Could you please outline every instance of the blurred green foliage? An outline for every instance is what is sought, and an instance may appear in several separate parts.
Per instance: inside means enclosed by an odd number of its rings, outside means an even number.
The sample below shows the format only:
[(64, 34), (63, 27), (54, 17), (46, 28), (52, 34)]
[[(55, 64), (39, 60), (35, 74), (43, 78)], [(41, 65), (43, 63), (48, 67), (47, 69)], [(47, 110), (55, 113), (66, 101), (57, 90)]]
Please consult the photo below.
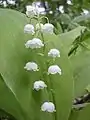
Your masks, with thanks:
[[(75, 28), (80, 25), (83, 25), (88, 27), (89, 29), (90, 23), (90, 14), (87, 15), (83, 14), (82, 16), (81, 12), (82, 14), (84, 9), (89, 11), (90, 9), (90, 0), (71, 0), (71, 4), (69, 4), (68, 5), (67, 0), (17, 0), (16, 3), (16, 5), (15, 6), (11, 5), (8, 5), (7, 8), (9, 8), (17, 10), (24, 13), (26, 12), (26, 5), (30, 5), (34, 2), (41, 2), (41, 6), (45, 8), (46, 14), (46, 15), (49, 19), (51, 23), (53, 23), (57, 28), (57, 22), (61, 27), (61, 31), (63, 32), (70, 31), (70, 30)], [(62, 6), (63, 6), (64, 14), (61, 14), (63, 13), (59, 11), (59, 7)], [(58, 35), (58, 32), (56, 29), (57, 33)]]

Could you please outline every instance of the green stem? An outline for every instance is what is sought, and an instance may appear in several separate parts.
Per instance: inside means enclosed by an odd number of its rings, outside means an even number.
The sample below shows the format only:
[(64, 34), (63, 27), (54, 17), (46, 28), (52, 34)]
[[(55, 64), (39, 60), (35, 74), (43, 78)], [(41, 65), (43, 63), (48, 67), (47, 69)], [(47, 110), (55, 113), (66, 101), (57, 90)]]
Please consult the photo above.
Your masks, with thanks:
[(34, 16), (30, 18), (30, 22), (31, 24), (31, 20), (35, 19), (38, 20), (38, 17)]
[(43, 47), (43, 53), (45, 53), (45, 42), (44, 37), (42, 32), (41, 31), (41, 35), (44, 46)]
[(43, 50), (43, 55), (45, 51), (45, 43), (43, 33), (41, 31), (40, 19), (43, 17), (40, 18), (38, 14), (38, 21), (40, 29), (41, 38), (43, 42), (44, 45)]
[[(50, 80), (49, 78), (50, 86), (50, 90), (52, 97), (53, 102), (55, 106), (55, 110), (56, 108), (56, 104), (55, 99), (54, 95), (55, 97), (53, 86), (53, 84), (50, 76), (49, 75)], [(57, 120), (57, 115), (55, 111), (54, 114), (55, 120)]]
[[(50, 84), (48, 84), (49, 92), (49, 97), (48, 95), (49, 100), (52, 100), (55, 106), (56, 109), (56, 107), (54, 95), (53, 89), (53, 85), (50, 79), (49, 81), (45, 81)], [(41, 35), (41, 39), (42, 39), (44, 45), (43, 50), (43, 54), (45, 54), (45, 43), (43, 34), (40, 30)], [(41, 30), (40, 21), (40, 19), (45, 18), (46, 18), (48, 22), (49, 24), (49, 22), (48, 18), (47, 17), (43, 17), (39, 18), (39, 15), (38, 18), (38, 22)], [(47, 73), (45, 74), (44, 75), (45, 70), (43, 73), (43, 79), (48, 80), (47, 79), (47, 78), (46, 75), (47, 77)], [(57, 120), (57, 116), (55, 111), (54, 116), (54, 120)], [(47, 62), (48, 61), (45, 61), (46, 67), (47, 65), (46, 72), (49, 66)], [(46, 88), (46, 93), (48, 96), (47, 90)], [(52, 60), (55, 61), (55, 59)], [(46, 76), (46, 79), (45, 78)]]
[(40, 20), (44, 18), (48, 21), (46, 22), (49, 23), (49, 21), (48, 17), (44, 16), (43, 15), (40, 19)]
[[(55, 102), (56, 104), (55, 99), (54, 95), (55, 97), (54, 90), (52, 80), (50, 74), (49, 76), (49, 82), (48, 80), (49, 84), (49, 87), (48, 85), (49, 89), (49, 99), (52, 100), (55, 106), (56, 109), (56, 105)], [(57, 116), (55, 111), (54, 114), (54, 120), (57, 120)], [(47, 70), (49, 66), (49, 65), (48, 61), (47, 63), (46, 61)]]

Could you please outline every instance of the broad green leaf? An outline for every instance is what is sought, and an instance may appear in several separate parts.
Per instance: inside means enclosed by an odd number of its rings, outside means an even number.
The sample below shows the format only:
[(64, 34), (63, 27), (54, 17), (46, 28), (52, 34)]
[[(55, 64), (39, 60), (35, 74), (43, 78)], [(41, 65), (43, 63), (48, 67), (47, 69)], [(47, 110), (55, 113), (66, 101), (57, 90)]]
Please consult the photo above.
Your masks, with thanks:
[(73, 69), (73, 73), (75, 84), (75, 97), (78, 96), (80, 96), (85, 90), (88, 84), (90, 84), (90, 73), (89, 75), (90, 67), (90, 61), (89, 63), (90, 57), (90, 51), (86, 50), (81, 47), (79, 47), (79, 49), (77, 51), (76, 55), (71, 56), (70, 58)]
[(80, 26), (74, 29), (69, 32), (68, 32), (58, 35), (59, 39), (62, 40), (62, 44), (63, 44), (66, 50), (67, 54), (68, 54), (69, 51), (73, 41), (79, 36), (80, 36), (82, 30), (83, 32), (85, 29), (85, 27), (84, 26)]
[(90, 120), (90, 105), (87, 105), (85, 108), (80, 111), (78, 115), (78, 119), (76, 120), (86, 120), (84, 119), (89, 120)]
[(90, 107), (89, 103), (86, 107), (81, 110), (75, 111), (77, 110), (74, 110), (72, 111), (70, 116), (69, 119), (70, 120), (90, 120)]
[[(87, 85), (90, 84), (90, 79), (89, 81), (90, 77), (90, 73), (89, 75), (90, 67), (89, 68), (90, 64), (89, 62), (90, 56), (90, 51), (88, 51), (84, 49), (81, 47), (79, 47), (76, 55), (74, 55), (69, 58), (72, 66), (73, 72), (74, 81), (75, 83), (74, 82), (75, 91), (74, 89), (75, 93), (75, 97), (78, 96), (80, 96), (84, 91)], [(80, 31), (82, 30), (82, 31), (86, 28), (84, 27), (79, 27), (69, 32), (63, 34), (58, 37), (62, 40), (62, 43), (66, 50), (66, 51), (68, 55), (68, 52), (70, 49), (72, 43), (75, 39), (76, 38), (80, 35)]]
[(63, 33), (61, 26), (59, 23), (59, 22), (56, 23), (55, 34), (57, 35)]
[[(25, 115), (27, 116), (27, 119), (34, 120), (47, 120), (45, 119), (51, 120), (55, 118), (57, 120), (67, 120), (71, 109), (73, 94), (73, 83), (72, 74), (69, 61), (65, 52), (64, 46), (62, 46), (62, 41), (60, 44), (60, 41), (57, 36), (53, 35), (45, 35), (46, 48), (45, 49), (45, 54), (44, 58), (42, 55), (36, 53), (38, 52), (39, 53), (43, 52), (43, 49), (37, 50), (26, 49), (24, 45), (27, 40), (32, 38), (32, 36), (30, 35), (25, 35), (23, 32), (23, 28), (27, 21), (23, 14), (10, 10), (2, 10), (1, 8), (0, 13), (1, 17), (0, 18), (0, 56), (1, 54), (0, 61), (0, 71), (3, 78), (6, 84), (10, 89), (15, 96), (17, 100), (21, 106), (23, 111), (25, 111)], [(50, 48), (55, 48), (59, 49), (61, 53), (61, 57), (56, 60), (55, 64), (57, 64), (61, 67), (62, 71), (62, 75), (61, 76), (57, 75), (49, 77), (46, 73), (43, 73), (43, 71), (47, 72), (47, 60), (53, 60), (49, 58), (48, 59), (47, 54)], [(40, 108), (43, 102), (48, 101), (48, 100), (52, 101), (54, 101), (56, 105), (56, 113), (53, 114), (41, 111)], [(43, 90), (38, 92), (34, 90), (33, 89), (33, 82), (40, 79), (44, 80), (47, 83), (48, 87), (46, 90)], [(29, 61), (34, 61), (38, 64), (40, 69), (39, 72), (29, 72), (24, 69), (25, 64)], [(53, 87), (54, 96), (54, 100), (53, 100), (52, 95), (50, 91), (51, 87)], [(4, 25), (6, 27), (3, 27), (3, 23)], [(6, 19), (5, 17), (6, 14)]]
[[(47, 52), (48, 52), (50, 48), (55, 48), (59, 49), (61, 53), (61, 56), (58, 60), (57, 58), (55, 64), (57, 64), (61, 67), (62, 71), (62, 75), (60, 77), (59, 75), (55, 76), (51, 75), (49, 78), (50, 81), (51, 79), (52, 88), (54, 89), (55, 99), (57, 108), (56, 117), (57, 115), (57, 120), (62, 119), (67, 120), (71, 110), (73, 95), (73, 82), (72, 73), (70, 68), (70, 64), (66, 62), (68, 62), (68, 59), (66, 59), (67, 54), (66, 56), (65, 52), (66, 52), (64, 47), (62, 43), (63, 42), (59, 40), (57, 36), (53, 35), (52, 36), (48, 35), (48, 38), (46, 35), (45, 37), (47, 41), (51, 40), (48, 44)], [(64, 51), (64, 55), (63, 53)], [(71, 88), (71, 92), (70, 90)]]
[(77, 120), (77, 119), (79, 112), (80, 111), (72, 110), (70, 116), (69, 115), (69, 120)]
[(86, 89), (89, 93), (90, 91), (90, 83), (89, 85), (87, 85)]
[(0, 96), (1, 94), (0, 101), (0, 109), (2, 109), (7, 112), (9, 113), (17, 119), (22, 120), (26, 119), (24, 115), (24, 112), (22, 110), (20, 105), (11, 91), (6, 85), (4, 82), (3, 78), (2, 78), (0, 74)]
[[(71, 56), (70, 59), (73, 66), (72, 66), (74, 71), (73, 74), (75, 81), (75, 96), (80, 96), (86, 89), (86, 88), (90, 83), (90, 74), (89, 76), (90, 66), (89, 60), (90, 58), (90, 50), (84, 48), (80, 46), (79, 45), (78, 51), (77, 49), (76, 55)], [(90, 33), (88, 32), (84, 33), (86, 35), (82, 35), (84, 36), (83, 39), (84, 44), (87, 45), (88, 49), (89, 48), (90, 42), (89, 43), (90, 39)]]
[(61, 22), (68, 25), (71, 21), (71, 19), (69, 15), (64, 13), (60, 15), (60, 18)]
[(86, 14), (88, 15), (83, 15), (76, 17), (72, 20), (73, 23), (77, 23), (85, 21), (90, 19), (90, 14)]

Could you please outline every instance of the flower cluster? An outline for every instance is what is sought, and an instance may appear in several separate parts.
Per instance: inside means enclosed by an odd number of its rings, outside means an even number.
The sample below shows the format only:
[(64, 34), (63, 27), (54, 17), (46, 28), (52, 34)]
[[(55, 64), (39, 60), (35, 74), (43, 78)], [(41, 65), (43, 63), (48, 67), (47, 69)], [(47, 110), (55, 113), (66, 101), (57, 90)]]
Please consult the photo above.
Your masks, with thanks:
[(33, 38), (32, 40), (28, 40), (25, 45), (27, 49), (28, 48), (35, 49), (36, 48), (40, 48), (44, 46), (44, 45), (41, 40), (37, 38)]
[[(24, 30), (25, 33), (29, 33), (33, 34), (36, 32), (33, 30), (37, 29), (35, 30), (39, 30), (43, 32), (44, 33), (48, 33), (52, 34), (54, 29), (54, 26), (52, 24), (48, 23), (44, 24), (44, 25), (41, 23), (37, 23), (35, 27), (35, 29), (33, 25), (29, 24), (25, 25)], [(33, 17), (38, 16), (40, 13), (38, 8), (34, 6), (28, 5), (26, 7), (26, 15), (31, 18), (35, 18)], [(37, 18), (38, 17), (36, 17), (36, 18)]]
[(40, 24), (38, 23), (37, 22), (35, 29), (34, 26), (31, 24), (26, 24), (24, 27), (24, 33), (27, 33), (34, 34), (36, 29), (37, 30), (38, 30), (42, 32), (42, 33), (46, 33), (53, 34), (54, 28), (54, 26), (52, 24), (48, 23), (44, 24), (44, 26), (41, 22)]
[(6, 7), (10, 6), (8, 5), (15, 6), (16, 4), (16, 0), (0, 0), (0, 5), (1, 5), (6, 8)]
[[(52, 24), (48, 23), (44, 24), (44, 25), (41, 23), (37, 23), (35, 28), (32, 24), (28, 24), (24, 26), (24, 33), (28, 33), (33, 35), (33, 34), (37, 33), (37, 31), (41, 33), (46, 33), (53, 34), (54, 26)], [(32, 49), (36, 49), (44, 47), (45, 44), (43, 40), (38, 38), (39, 37), (34, 37), (33, 39), (29, 40), (25, 43), (25, 47), (28, 48)], [(48, 66), (48, 70), (43, 72), (47, 72), (48, 75), (51, 75), (49, 74), (53, 75), (57, 74), (61, 75), (62, 74), (61, 69), (58, 65), (55, 64), (53, 65)], [(53, 102), (51, 102), (47, 101), (49, 102), (44, 102), (41, 106), (41, 110), (44, 111), (49, 112), (51, 113), (56, 111), (55, 108), (55, 106)], [(34, 82), (33, 85), (33, 89), (37, 91), (44, 89), (47, 89), (48, 86), (46, 84), (43, 80), (38, 80)], [(36, 72), (40, 70), (40, 69), (36, 62), (31, 61), (31, 62), (26, 63), (25, 67), (23, 68), (26, 69), (28, 71)], [(38, 9), (32, 6), (27, 6), (26, 9), (26, 15), (29, 17), (34, 16), (38, 16), (39, 18), (38, 14), (39, 15)], [(52, 50), (51, 48), (47, 54), (48, 58), (51, 57), (52, 59), (56, 59), (56, 58), (60, 57), (60, 51), (58, 49), (54, 48)]]
[(26, 15), (29, 17), (33, 17), (33, 16), (38, 14), (38, 9), (36, 7), (29, 5), (27, 5), (26, 8)]

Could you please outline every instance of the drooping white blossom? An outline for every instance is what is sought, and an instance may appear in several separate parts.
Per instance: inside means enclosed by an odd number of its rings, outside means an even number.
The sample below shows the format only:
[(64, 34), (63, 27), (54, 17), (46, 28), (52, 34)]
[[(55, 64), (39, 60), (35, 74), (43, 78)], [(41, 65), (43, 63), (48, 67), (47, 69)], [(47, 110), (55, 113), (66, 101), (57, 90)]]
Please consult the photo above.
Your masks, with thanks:
[(62, 5), (59, 6), (59, 11), (62, 13), (64, 13), (64, 6)]
[(29, 71), (39, 71), (38, 66), (35, 62), (30, 62), (26, 63), (26, 64), (24, 68), (25, 69)]
[(1, 0), (0, 0), (0, 4), (1, 6), (3, 1)]
[(45, 8), (41, 5), (41, 2), (33, 2), (32, 5), (33, 6), (36, 8), (38, 14), (46, 14)]
[(89, 14), (89, 11), (85, 9), (84, 8), (82, 13), (80, 14), (85, 15)]
[(7, 7), (7, 5), (6, 1), (3, 1), (2, 5), (3, 3), (3, 7)]
[(36, 30), (42, 30), (43, 26), (43, 24), (41, 23), (39, 24), (38, 22), (36, 25)]
[(67, 4), (69, 5), (73, 5), (72, 4), (71, 0), (67, 0)]
[(60, 51), (57, 49), (50, 49), (49, 53), (48, 51), (48, 56), (53, 57), (53, 58), (60, 57)]
[(38, 80), (40, 81), (35, 81), (34, 84), (34, 89), (38, 91), (38, 90), (46, 88), (48, 86), (43, 82), (45, 81)]
[(53, 34), (54, 26), (51, 24), (49, 23), (47, 23), (43, 25), (42, 30), (43, 33), (48, 33)]
[(31, 5), (27, 5), (26, 8), (26, 15), (29, 17), (34, 17), (32, 16), (36, 15), (40, 14), (40, 9), (36, 6)]
[(61, 68), (57, 65), (51, 65), (48, 69), (48, 74), (60, 74), (61, 76)]
[(28, 40), (25, 45), (27, 49), (28, 48), (35, 49), (36, 48), (40, 48), (44, 46), (44, 45), (40, 39), (38, 38), (33, 38), (32, 40)]
[(31, 6), (32, 5), (27, 5), (26, 8), (26, 14), (28, 17), (32, 17), (36, 14), (35, 7)]
[(8, 4), (13, 5), (15, 5), (15, 0), (7, 0)]
[(37, 7), (38, 11), (38, 15), (39, 14), (45, 15), (46, 14), (45, 9), (44, 7)]
[(41, 107), (42, 112), (43, 111), (50, 112), (51, 113), (57, 111), (55, 109), (55, 105), (51, 102), (44, 102)]
[(31, 24), (26, 24), (24, 27), (24, 33), (28, 33), (33, 34), (35, 33), (34, 28), (35, 27)]

